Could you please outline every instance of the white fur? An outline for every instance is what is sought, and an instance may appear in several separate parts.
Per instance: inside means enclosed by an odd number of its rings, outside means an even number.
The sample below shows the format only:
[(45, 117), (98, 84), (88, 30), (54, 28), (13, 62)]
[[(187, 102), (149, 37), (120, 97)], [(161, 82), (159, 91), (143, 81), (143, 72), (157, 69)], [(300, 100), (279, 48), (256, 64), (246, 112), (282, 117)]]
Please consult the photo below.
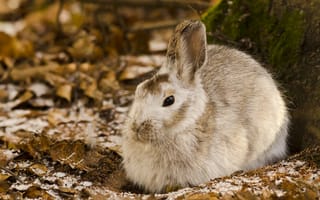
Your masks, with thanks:
[[(206, 61), (195, 75), (195, 80), (193, 84), (187, 85), (177, 77), (175, 69), (166, 67), (169, 63), (165, 63), (159, 74), (170, 73), (169, 83), (161, 83), (161, 93), (153, 94), (143, 89), (146, 82), (141, 83), (136, 89), (136, 96), (131, 109), (127, 123), (123, 132), (123, 165), (129, 179), (149, 191), (154, 192), (162, 192), (167, 186), (183, 186), (196, 185), (217, 177), (228, 175), (235, 171), (253, 169), (265, 165), (286, 155), (286, 148), (287, 128), (289, 120), (287, 110), (283, 99), (270, 74), (258, 63), (248, 55), (233, 49), (213, 45), (208, 47), (208, 56)], [(131, 129), (133, 123), (141, 124), (147, 120), (152, 120), (153, 130), (152, 135), (153, 141), (141, 141), (136, 139), (137, 133)], [(184, 104), (186, 99), (189, 103), (184, 118), (180, 120), (170, 128), (165, 128), (165, 122), (174, 121), (173, 115)], [(175, 103), (167, 108), (161, 106), (165, 96), (165, 91), (174, 91)], [(199, 118), (213, 128), (211, 133), (203, 132), (206, 127), (197, 124)], [(213, 112), (207, 119), (201, 119), (209, 110), (208, 104), (212, 104)]]

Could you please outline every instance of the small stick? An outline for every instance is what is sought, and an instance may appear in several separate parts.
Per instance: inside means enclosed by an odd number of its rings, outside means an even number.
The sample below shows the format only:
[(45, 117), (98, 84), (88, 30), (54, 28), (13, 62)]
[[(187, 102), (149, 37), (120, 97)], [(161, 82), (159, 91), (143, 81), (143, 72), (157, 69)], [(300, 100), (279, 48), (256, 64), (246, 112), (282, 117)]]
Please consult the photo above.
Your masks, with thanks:
[(149, 31), (161, 29), (165, 29), (175, 27), (180, 22), (177, 20), (168, 20), (166, 21), (154, 22), (146, 23), (135, 25), (128, 30), (130, 32), (145, 31)]
[(10, 170), (4, 167), (1, 167), (0, 165), (0, 169), (8, 173), (14, 177), (15, 179), (21, 183), (23, 183), (23, 181), (14, 173)]
[(205, 9), (209, 7), (210, 7), (210, 3), (200, 1), (196, 0), (159, 0), (155, 1), (145, 0), (119, 0), (115, 1), (111, 0), (82, 0), (82, 2), (88, 3), (99, 4), (108, 6), (113, 5), (127, 7), (157, 7), (155, 8), (162, 7), (185, 7), (190, 6), (196, 9)]

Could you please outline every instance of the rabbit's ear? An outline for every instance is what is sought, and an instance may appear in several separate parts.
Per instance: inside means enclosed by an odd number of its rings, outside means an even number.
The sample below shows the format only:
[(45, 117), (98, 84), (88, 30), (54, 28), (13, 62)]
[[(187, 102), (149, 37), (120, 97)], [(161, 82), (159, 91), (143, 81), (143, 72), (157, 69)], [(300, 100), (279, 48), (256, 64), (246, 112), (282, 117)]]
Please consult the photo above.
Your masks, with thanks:
[(175, 66), (178, 77), (188, 82), (193, 81), (196, 71), (205, 63), (207, 55), (206, 46), (207, 48), (205, 26), (199, 21), (189, 21), (191, 20), (180, 23), (177, 27), (174, 34), (169, 43), (168, 50), (167, 54), (168, 62)]

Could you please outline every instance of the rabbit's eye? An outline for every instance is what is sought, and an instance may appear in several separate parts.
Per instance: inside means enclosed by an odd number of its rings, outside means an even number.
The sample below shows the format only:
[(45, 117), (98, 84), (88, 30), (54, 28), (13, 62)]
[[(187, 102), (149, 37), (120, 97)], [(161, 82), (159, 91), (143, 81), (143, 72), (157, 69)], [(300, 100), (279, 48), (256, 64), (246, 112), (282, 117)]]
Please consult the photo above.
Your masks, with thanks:
[(166, 107), (172, 105), (174, 102), (175, 101), (174, 96), (173, 97), (172, 95), (168, 97), (163, 101), (163, 105), (161, 106)]

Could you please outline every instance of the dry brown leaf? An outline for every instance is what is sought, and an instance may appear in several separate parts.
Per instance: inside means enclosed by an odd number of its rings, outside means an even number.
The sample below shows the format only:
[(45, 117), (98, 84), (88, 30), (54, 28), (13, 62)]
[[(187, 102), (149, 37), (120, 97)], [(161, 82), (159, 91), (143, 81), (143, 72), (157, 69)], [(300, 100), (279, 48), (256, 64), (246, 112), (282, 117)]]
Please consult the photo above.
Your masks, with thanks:
[[(0, 182), (2, 182), (6, 180), (10, 177), (12, 176), (6, 173), (4, 174), (5, 173), (0, 173)], [(1, 171), (1, 167), (0, 169)]]
[(69, 48), (69, 52), (70, 52), (74, 59), (79, 60), (93, 60), (91, 61), (97, 60), (103, 57), (103, 52), (101, 48), (95, 44), (95, 37), (91, 36), (87, 34), (83, 34), (83, 36), (79, 36), (79, 38), (73, 43), (72, 47)]
[(6, 166), (7, 163), (11, 160), (18, 156), (18, 154), (14, 154), (11, 150), (4, 149), (0, 149), (0, 167), (2, 167)]
[(12, 196), (9, 196), (9, 194), (7, 194), (9, 187), (10, 189), (10, 184), (6, 181), (1, 182), (0, 180), (0, 199), (12, 199)]
[(256, 195), (252, 194), (252, 192), (247, 191), (249, 190), (245, 190), (243, 191), (237, 192), (235, 196), (238, 198), (236, 199), (243, 200), (257, 200), (259, 199)]
[(97, 165), (99, 160), (103, 157), (101, 154), (94, 150), (89, 149), (82, 141), (61, 141), (53, 145), (50, 149), (50, 154), (52, 159), (60, 162), (64, 164), (68, 164), (71, 168), (75, 168), (87, 171), (91, 171), (92, 167)]
[[(28, 15), (26, 17), (24, 21), (25, 21), (27, 27), (30, 26), (32, 27), (35, 24), (39, 24), (39, 22), (41, 22), (45, 21), (52, 24), (56, 23), (56, 18), (59, 5), (59, 2), (56, 2), (48, 6), (43, 6), (42, 4), (43, 8), (41, 9), (39, 9), (35, 10)], [(40, 2), (40, 5), (37, 6), (39, 6), (41, 5), (41, 1), (38, 2), (38, 3)]]
[(117, 80), (116, 74), (115, 72), (110, 70), (110, 71), (107, 72), (103, 74), (103, 75), (99, 81), (99, 89), (100, 87), (103, 92), (109, 92), (111, 88), (111, 90), (118, 90), (119, 88), (119, 84)]
[(42, 134), (39, 136), (33, 134), (33, 137), (27, 137), (32, 139), (22, 141), (24, 142), (20, 144), (16, 147), (18, 147), (26, 152), (27, 152), (33, 157), (37, 159), (44, 153), (48, 152), (50, 148), (51, 142), (51, 141), (49, 138)]
[(65, 68), (64, 72), (65, 71), (69, 73), (72, 73), (76, 71), (77, 69), (77, 64), (75, 63), (69, 63), (71, 64), (67, 64), (64, 68)]
[(48, 194), (45, 190), (40, 188), (41, 187), (36, 186), (32, 186), (27, 189), (27, 190), (24, 194), (24, 196), (25, 198), (38, 199), (38, 198), (43, 199), (53, 200), (54, 198), (54, 197)]
[(51, 109), (50, 109), (48, 113), (47, 118), (48, 122), (54, 126), (55, 126), (60, 123), (61, 123), (62, 119), (66, 118), (67, 113), (63, 110), (59, 109), (53, 109), (55, 108)]
[(319, 197), (317, 193), (320, 191), (315, 190), (315, 191), (309, 188), (306, 188), (306, 190), (304, 196), (306, 199), (317, 199)]
[(83, 73), (80, 73), (80, 86), (79, 84), (80, 89), (82, 89), (85, 95), (91, 98), (95, 99), (99, 101), (101, 101), (103, 97), (103, 95), (101, 91), (99, 91), (96, 80), (89, 76)]
[(193, 194), (187, 195), (186, 197), (182, 197), (189, 200), (218, 200), (218, 196), (217, 198), (216, 194), (212, 193), (195, 193)]
[(63, 84), (65, 85), (58, 86), (56, 91), (56, 95), (60, 97), (65, 99), (70, 102), (71, 101), (72, 93), (72, 84)]
[(127, 65), (128, 66), (139, 66), (144, 67), (142, 66), (149, 67), (160, 67), (161, 65), (164, 61), (166, 57), (165, 56), (157, 55), (145, 55), (141, 56), (124, 56), (120, 59), (123, 60)]
[(14, 62), (13, 58), (4, 56), (0, 56), (0, 62), (4, 64), (8, 69), (12, 69), (14, 66)]
[(61, 76), (51, 73), (45, 73), (44, 76), (45, 81), (49, 83), (51, 85), (55, 87), (59, 87), (57, 86), (68, 83), (68, 81), (64, 78)]
[(11, 78), (16, 81), (25, 80), (27, 80), (31, 78), (38, 77), (42, 78), (48, 73), (52, 71), (57, 71), (60, 66), (57, 64), (51, 63), (53, 64), (42, 66), (33, 67), (27, 66), (23, 68), (13, 68), (11, 72), (10, 73)]
[(102, 92), (98, 90), (96, 81), (92, 82), (84, 91), (85, 95), (89, 97), (97, 100), (100, 101), (103, 99), (103, 95)]
[(23, 103), (27, 102), (29, 100), (33, 97), (33, 93), (29, 91), (25, 91), (19, 98), (11, 102), (7, 103), (4, 104), (0, 103), (0, 108), (6, 109), (9, 110), (18, 106), (22, 104)]
[(8, 97), (8, 95), (9, 95), (7, 90), (3, 88), (0, 88), (0, 102), (4, 102), (7, 101)]
[(27, 90), (27, 91), (22, 94), (24, 95), (21, 95), (18, 99), (16, 106), (21, 104), (22, 103), (26, 102), (27, 101), (33, 97), (33, 96), (32, 92), (31, 92)]
[(58, 186), (58, 190), (64, 193), (74, 194), (77, 193), (77, 190), (73, 188), (69, 187), (64, 187), (63, 184), (64, 186), (64, 182), (59, 179), (58, 182), (59, 185), (63, 185), (59, 187)]
[(42, 177), (40, 176), (44, 176), (47, 172), (48, 170), (46, 166), (42, 164), (36, 163), (28, 167), (28, 170), (32, 173), (36, 175)]
[(121, 73), (119, 79), (121, 81), (133, 79), (137, 78), (142, 75), (152, 71), (155, 68), (151, 67), (132, 66), (125, 68)]
[(0, 32), (0, 56), (4, 56), (16, 58), (29, 58), (33, 56), (34, 55), (34, 51), (32, 43), (28, 41), (22, 40), (20, 40), (7, 34), (3, 32)]
[(86, 73), (94, 70), (95, 66), (87, 62), (83, 63), (82, 63), (79, 68), (80, 71)]
[(85, 168), (83, 165), (84, 158), (83, 157), (85, 154), (85, 150), (84, 145), (82, 142), (78, 141), (73, 142), (71, 141), (62, 141), (55, 144), (54, 144), (50, 150), (50, 154), (52, 159), (60, 162), (64, 164), (67, 164), (73, 168), (81, 168), (79, 169)]

